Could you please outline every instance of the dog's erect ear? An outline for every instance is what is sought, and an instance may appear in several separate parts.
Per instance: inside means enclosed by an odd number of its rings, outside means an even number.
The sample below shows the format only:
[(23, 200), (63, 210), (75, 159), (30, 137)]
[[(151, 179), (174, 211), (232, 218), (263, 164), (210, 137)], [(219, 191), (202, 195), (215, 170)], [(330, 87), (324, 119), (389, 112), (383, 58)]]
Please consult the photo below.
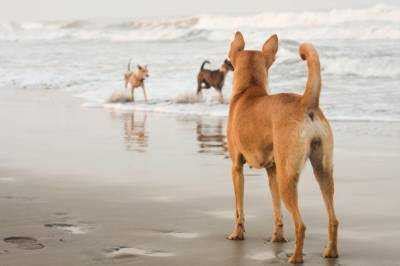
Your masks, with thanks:
[(224, 64), (228, 66), (229, 70), (234, 71), (234, 68), (231, 62), (227, 59), (225, 59)]
[(238, 53), (238, 52), (243, 51), (245, 46), (245, 42), (242, 34), (238, 31), (235, 35), (234, 40), (231, 42), (230, 49), (228, 56), (233, 65), (235, 64), (235, 59)]
[(268, 66), (270, 66), (275, 61), (275, 57), (278, 50), (278, 38), (276, 34), (274, 34), (265, 42), (262, 48), (262, 52), (266, 60), (267, 67)]

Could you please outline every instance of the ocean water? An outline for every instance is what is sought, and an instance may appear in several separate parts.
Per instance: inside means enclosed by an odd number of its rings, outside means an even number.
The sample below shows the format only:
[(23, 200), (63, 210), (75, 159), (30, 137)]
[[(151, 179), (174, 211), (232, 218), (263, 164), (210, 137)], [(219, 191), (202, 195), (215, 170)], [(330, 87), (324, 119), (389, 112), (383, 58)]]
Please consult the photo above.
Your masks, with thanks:
[[(400, 122), (400, 7), (377, 5), (369, 8), (296, 13), (290, 12), (250, 14), (242, 15), (202, 15), (185, 17), (133, 19), (100, 19), (71, 21), (0, 22), (0, 89), (29, 90), (62, 90), (83, 99), (83, 106), (90, 108), (114, 108), (120, 110), (143, 110), (172, 113), (226, 116), (231, 88), (232, 72), (228, 75), (223, 92), (226, 104), (219, 104), (214, 90), (205, 90), (202, 99), (195, 103), (191, 101), (196, 89), (196, 76), (203, 59), (211, 60), (210, 68), (218, 68), (226, 57), (230, 41), (236, 30), (241, 30), (245, 36), (247, 49), (260, 49), (265, 40), (272, 34), (277, 33), (280, 40), (277, 60), (270, 70), (270, 88), (273, 93), (284, 92), (303, 93), (307, 74), (306, 64), (299, 59), (298, 48), (301, 41), (313, 42), (320, 54), (323, 84), (320, 104), (330, 119), (335, 120)], [(136, 90), (136, 103), (107, 103), (114, 92), (124, 91), (123, 77), (129, 58), (136, 64), (147, 64), (151, 75), (146, 82), (150, 101), (144, 104), (142, 90)]]

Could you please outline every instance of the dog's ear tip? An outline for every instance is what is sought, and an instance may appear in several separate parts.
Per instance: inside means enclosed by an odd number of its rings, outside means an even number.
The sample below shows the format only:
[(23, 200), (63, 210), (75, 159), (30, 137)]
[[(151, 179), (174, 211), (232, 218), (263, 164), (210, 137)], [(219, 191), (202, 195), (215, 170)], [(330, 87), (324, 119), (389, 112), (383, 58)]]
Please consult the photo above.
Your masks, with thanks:
[(278, 41), (279, 39), (278, 40), (278, 36), (276, 33), (274, 34), (269, 38), (272, 39), (275, 41)]
[(235, 37), (233, 38), (238, 39), (244, 40), (244, 38), (241, 32), (240, 31), (236, 31), (235, 36)]
[(274, 34), (270, 36), (264, 44), (263, 47), (263, 49), (268, 48), (266, 47), (276, 46), (277, 49), (277, 47), (279, 42), (278, 35), (276, 34)]

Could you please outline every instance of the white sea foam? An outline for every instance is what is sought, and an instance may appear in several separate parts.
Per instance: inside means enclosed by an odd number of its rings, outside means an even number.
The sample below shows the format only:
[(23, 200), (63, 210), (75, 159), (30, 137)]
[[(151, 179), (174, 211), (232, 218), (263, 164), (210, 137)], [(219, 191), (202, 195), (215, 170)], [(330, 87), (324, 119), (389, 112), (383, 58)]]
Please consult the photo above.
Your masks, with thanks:
[(16, 22), (0, 24), (0, 39), (11, 40), (38, 39), (48, 40), (66, 38), (82, 40), (135, 41), (140, 40), (145, 41), (154, 40), (196, 40), (200, 39), (215, 40), (229, 40), (234, 29), (253, 29), (249, 32), (273, 30), (284, 37), (289, 37), (300, 39), (304, 36), (323, 39), (400, 39), (400, 7), (377, 5), (372, 7), (363, 9), (350, 9), (313, 12), (267, 12), (254, 15), (202, 15), (182, 18), (158, 19), (144, 19), (115, 21), (79, 21), (75, 20), (67, 21), (41, 21), (16, 23)]

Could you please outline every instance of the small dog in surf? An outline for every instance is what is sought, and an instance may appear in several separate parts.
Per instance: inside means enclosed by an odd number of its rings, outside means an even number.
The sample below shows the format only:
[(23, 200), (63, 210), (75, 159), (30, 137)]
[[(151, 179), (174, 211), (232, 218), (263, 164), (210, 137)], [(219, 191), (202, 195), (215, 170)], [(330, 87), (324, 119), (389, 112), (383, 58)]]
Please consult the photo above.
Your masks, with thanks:
[(131, 96), (131, 100), (134, 101), (134, 89), (141, 87), (143, 91), (145, 101), (147, 102), (147, 95), (144, 80), (149, 77), (149, 72), (147, 66), (148, 65), (143, 66), (139, 65), (137, 65), (137, 69), (133, 71), (131, 71), (131, 60), (130, 60), (127, 67), (127, 71), (124, 75), (125, 87), (126, 88), (131, 91), (130, 92)]
[(264, 44), (261, 51), (244, 50), (245, 42), (241, 33), (237, 32), (230, 46), (229, 57), (234, 68), (232, 95), (230, 103), (227, 134), (229, 155), (232, 161), (232, 177), (236, 201), (235, 224), (233, 231), (227, 238), (231, 240), (244, 240), (245, 224), (243, 199), (244, 187), (243, 165), (246, 163), (255, 168), (265, 168), (268, 176), (273, 208), (274, 225), (271, 242), (285, 242), (281, 210), (281, 200), (283, 201), (293, 220), (295, 229), (295, 251), (288, 261), (292, 263), (303, 263), (303, 244), (305, 236), (305, 226), (301, 216), (298, 201), (297, 185), (301, 171), (307, 159), (311, 162), (313, 171), (320, 188), (328, 215), (328, 241), (323, 253), (324, 258), (333, 258), (338, 257), (337, 244), (337, 233), (339, 223), (335, 215), (334, 204), (333, 155), (333, 132), (319, 105), (321, 86), (320, 63), (318, 54), (313, 45), (306, 43), (301, 44), (299, 48), (300, 57), (307, 61), (308, 71), (308, 78), (303, 95), (288, 93), (270, 94), (268, 90), (268, 71), (274, 61), (278, 48), (278, 39), (276, 35), (271, 36)]
[(229, 71), (233, 71), (233, 67), (230, 61), (226, 59), (223, 63), (219, 69), (215, 70), (204, 69), (205, 64), (210, 63), (207, 59), (202, 64), (199, 72), (197, 78), (197, 85), (198, 83), (197, 91), (197, 95), (200, 95), (202, 89), (208, 89), (211, 87), (215, 88), (219, 94), (219, 100), (222, 104), (223, 100), (222, 89), (224, 85), (226, 75)]

